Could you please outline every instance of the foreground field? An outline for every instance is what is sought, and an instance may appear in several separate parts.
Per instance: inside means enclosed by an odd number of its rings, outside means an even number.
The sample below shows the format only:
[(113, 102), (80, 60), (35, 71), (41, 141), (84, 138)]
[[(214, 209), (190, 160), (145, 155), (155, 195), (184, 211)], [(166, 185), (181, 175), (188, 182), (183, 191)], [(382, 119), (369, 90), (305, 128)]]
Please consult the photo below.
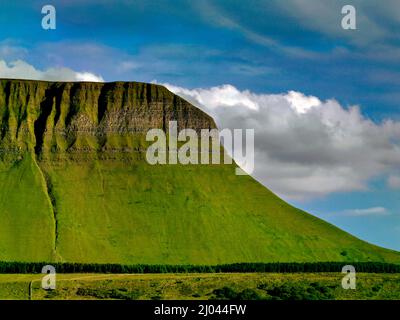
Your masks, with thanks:
[(140, 299), (152, 300), (165, 299), (240, 299), (246, 300), (265, 299), (300, 300), (305, 299), (400, 299), (400, 274), (357, 274), (357, 288), (353, 290), (344, 290), (341, 285), (343, 274), (339, 273), (317, 273), (287, 274), (265, 273), (239, 273), (235, 274), (74, 274), (57, 274), (57, 286), (55, 290), (48, 291), (41, 289), (41, 281), (42, 275), (0, 274), (0, 299), (30, 299), (34, 300), (43, 299), (121, 299), (125, 300)]

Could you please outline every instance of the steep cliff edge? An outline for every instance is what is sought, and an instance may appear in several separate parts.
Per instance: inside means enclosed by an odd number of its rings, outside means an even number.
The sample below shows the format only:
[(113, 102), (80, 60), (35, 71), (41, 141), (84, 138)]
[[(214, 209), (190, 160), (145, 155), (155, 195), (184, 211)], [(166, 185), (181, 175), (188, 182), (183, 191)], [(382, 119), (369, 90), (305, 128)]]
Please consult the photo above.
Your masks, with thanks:
[(235, 165), (150, 165), (144, 160), (143, 151), (147, 145), (144, 138), (148, 129), (157, 128), (166, 129), (170, 119), (178, 122), (178, 130), (185, 128), (199, 129), (216, 127), (214, 121), (203, 112), (161, 86), (134, 82), (96, 83), (72, 83), (14, 80), (0, 80), (0, 260), (17, 261), (55, 261), (108, 263), (203, 264), (246, 262), (380, 261), (400, 263), (400, 253), (369, 244), (309, 214), (290, 206), (249, 176), (235, 176)]
[(213, 119), (181, 98), (175, 95), (161, 85), (133, 82), (93, 83), (87, 82), (76, 83), (35, 81), (27, 80), (6, 80), (0, 80), (0, 157), (4, 160), (13, 160), (26, 151), (32, 151), (40, 158), (57, 155), (70, 156), (75, 153), (84, 153), (131, 150), (141, 149), (144, 136), (149, 129), (155, 128), (166, 129), (170, 120), (177, 121), (178, 129), (191, 128), (196, 130), (216, 127)]

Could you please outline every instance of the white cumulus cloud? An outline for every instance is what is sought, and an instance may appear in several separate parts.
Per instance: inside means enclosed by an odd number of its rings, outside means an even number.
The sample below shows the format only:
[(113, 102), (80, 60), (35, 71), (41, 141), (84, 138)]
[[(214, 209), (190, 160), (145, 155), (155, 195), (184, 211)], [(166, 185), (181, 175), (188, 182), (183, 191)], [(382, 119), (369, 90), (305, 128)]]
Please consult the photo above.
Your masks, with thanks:
[(8, 63), (4, 60), (0, 60), (0, 78), (28, 79), (44, 80), (53, 81), (77, 81), (100, 82), (104, 82), (104, 80), (101, 76), (88, 72), (77, 72), (65, 67), (51, 68), (44, 70), (40, 70), (36, 68), (28, 63), (22, 60), (16, 60)]
[[(255, 168), (253, 176), (265, 185), (284, 198), (298, 200), (314, 198), (336, 192), (344, 192), (362, 190), (368, 190), (368, 183), (372, 178), (388, 176), (400, 168), (400, 122), (389, 120), (376, 123), (364, 116), (358, 106), (344, 107), (334, 99), (322, 101), (318, 98), (293, 91), (280, 94), (257, 94), (247, 90), (241, 91), (231, 85), (225, 85), (209, 88), (188, 89), (166, 84), (169, 89), (212, 115), (220, 128), (251, 128), (255, 129)], [(392, 186), (397, 185), (397, 178), (388, 178)]]

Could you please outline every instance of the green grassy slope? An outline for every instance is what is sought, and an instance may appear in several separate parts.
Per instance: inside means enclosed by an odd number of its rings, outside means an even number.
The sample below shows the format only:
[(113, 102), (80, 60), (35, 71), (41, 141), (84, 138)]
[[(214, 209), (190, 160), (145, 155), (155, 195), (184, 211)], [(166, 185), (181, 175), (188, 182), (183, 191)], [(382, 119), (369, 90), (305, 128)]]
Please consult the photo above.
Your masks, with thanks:
[(30, 156), (26, 156), (22, 161), (15, 163), (10, 167), (3, 164), (0, 168), (0, 259), (4, 260), (17, 259), (26, 261), (54, 259), (54, 229), (55, 223), (48, 197), (44, 187), (43, 178), (36, 164)]
[[(400, 257), (398, 253), (368, 244), (317, 218), (287, 204), (250, 177), (246, 176), (235, 176), (233, 165), (195, 166), (169, 165), (151, 166), (141, 161), (129, 163), (114, 161), (95, 161), (84, 164), (69, 162), (56, 166), (43, 162), (42, 167), (51, 178), (57, 208), (58, 228), (57, 255), (64, 261), (88, 262), (145, 263), (162, 263), (175, 264), (182, 263), (205, 264), (240, 262), (269, 261), (375, 261), (400, 262)], [(27, 260), (21, 252), (6, 256), (10, 259)]]
[(151, 166), (144, 161), (142, 151), (147, 148), (142, 135), (150, 128), (165, 128), (169, 120), (177, 119), (179, 128), (213, 128), (215, 124), (211, 118), (161, 86), (138, 83), (56, 83), (14, 80), (0, 80), (0, 260), (15, 261), (51, 261), (115, 263), (208, 264), (241, 262), (310, 261), (376, 261), (400, 263), (400, 253), (370, 245), (315, 217), (290, 206), (249, 176), (235, 176), (234, 165), (165, 165)]

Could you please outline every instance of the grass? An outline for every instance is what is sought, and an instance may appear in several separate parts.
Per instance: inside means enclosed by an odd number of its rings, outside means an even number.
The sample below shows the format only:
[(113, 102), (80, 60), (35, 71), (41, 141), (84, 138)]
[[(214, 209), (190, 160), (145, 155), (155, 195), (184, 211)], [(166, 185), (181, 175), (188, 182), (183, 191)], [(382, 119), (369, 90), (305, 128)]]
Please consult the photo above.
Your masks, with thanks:
[(55, 290), (41, 290), (41, 275), (0, 275), (0, 299), (29, 299), (29, 283), (33, 281), (31, 299), (77, 299), (81, 300), (104, 299), (138, 300), (171, 299), (200, 300), (217, 299), (262, 299), (269, 300), (282, 299), (297, 300), (301, 299), (358, 300), (382, 299), (387, 300), (400, 299), (400, 274), (357, 274), (357, 288), (353, 290), (344, 290), (341, 286), (342, 273), (290, 274), (264, 273), (239, 273), (235, 274), (128, 274), (57, 274), (57, 286)]
[[(31, 157), (27, 156), (16, 165), (0, 172), (0, 207), (1, 229), (0, 260), (13, 261), (59, 261), (97, 263), (148, 264), (211, 264), (245, 262), (378, 261), (400, 263), (400, 254), (368, 244), (315, 217), (287, 204), (249, 176), (235, 176), (234, 165), (200, 165), (196, 166), (168, 165), (151, 166), (140, 160), (128, 162), (121, 161), (93, 160), (86, 162), (41, 162), (37, 165)], [(55, 242), (55, 217), (57, 221), (57, 241)], [(51, 182), (51, 191), (46, 183), (45, 175)]]
[[(204, 264), (264, 261), (389, 261), (400, 262), (400, 255), (370, 245), (356, 239), (325, 222), (288, 205), (250, 177), (234, 175), (234, 166), (150, 166), (143, 162), (127, 163), (111, 161), (99, 161), (95, 163), (81, 164), (67, 163), (58, 167), (44, 166), (52, 181), (57, 204), (59, 224), (59, 239), (58, 252), (65, 261), (90, 262), (150, 263), (181, 263)], [(341, 254), (347, 252), (346, 257)]]
[(30, 261), (35, 261), (46, 258), (53, 259), (54, 227), (54, 222), (47, 196), (43, 188), (43, 183), (41, 175), (32, 159), (29, 156), (10, 167), (0, 166), (0, 255), (1, 259), (11, 259), (15, 257), (21, 260)]

